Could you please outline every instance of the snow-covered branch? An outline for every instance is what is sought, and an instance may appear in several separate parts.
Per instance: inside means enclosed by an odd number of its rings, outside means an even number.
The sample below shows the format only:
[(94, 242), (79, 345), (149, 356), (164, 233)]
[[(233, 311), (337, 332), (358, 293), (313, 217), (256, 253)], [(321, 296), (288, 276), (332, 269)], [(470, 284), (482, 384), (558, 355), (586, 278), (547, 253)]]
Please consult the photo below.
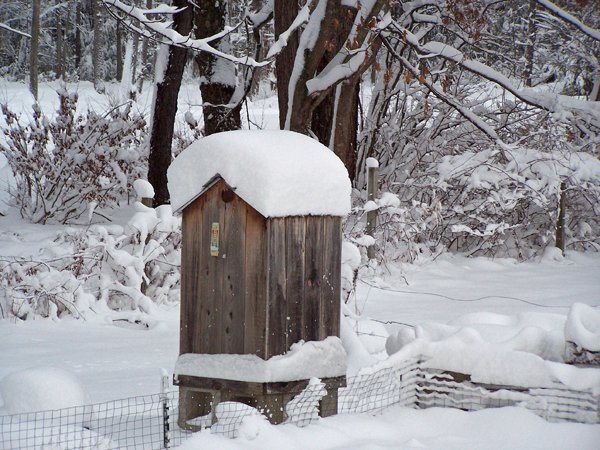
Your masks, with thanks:
[(425, 77), (420, 77), (420, 72), (418, 68), (411, 64), (409, 60), (396, 52), (386, 39), (382, 39), (390, 53), (411, 73), (414, 78), (420, 78), (421, 82), (440, 100), (449, 105), (486, 135), (493, 141), (502, 145), (503, 143), (495, 130), (484, 121), (476, 114), (468, 108), (464, 107), (461, 103), (457, 101), (450, 95), (446, 94), (432, 82)]
[[(196, 39), (189, 36), (184, 36), (171, 28), (172, 22), (158, 20), (150, 16), (157, 14), (157, 9), (147, 10), (131, 5), (127, 5), (119, 0), (102, 0), (107, 7), (111, 7), (123, 14), (127, 17), (140, 23), (144, 28), (150, 32), (149, 34), (140, 28), (127, 21), (125, 23), (137, 32), (151, 38), (152, 33), (166, 40), (168, 44), (197, 51), (206, 52), (234, 63), (256, 67), (261, 67), (270, 63), (270, 61), (258, 62), (249, 56), (243, 57), (237, 57), (214, 48), (211, 43), (221, 39), (236, 29), (238, 27), (225, 27), (225, 29), (218, 33), (208, 37), (200, 39)], [(173, 7), (163, 6), (159, 12), (162, 14), (176, 14), (179, 10)]]
[(578, 19), (574, 16), (558, 6), (551, 2), (547, 0), (535, 0), (538, 4), (549, 11), (554, 15), (559, 18), (571, 24), (577, 28), (588, 36), (596, 40), (600, 41), (600, 30), (595, 29), (588, 26), (583, 23)]
[(13, 32), (22, 36), (29, 38), (31, 38), (31, 35), (27, 33), (17, 30), (11, 27), (4, 23), (0, 22), (0, 29), (2, 29)]
[(600, 104), (565, 96), (549, 93), (543, 93), (530, 88), (521, 89), (508, 77), (496, 70), (481, 62), (469, 59), (459, 50), (445, 43), (433, 41), (421, 44), (416, 36), (407, 29), (401, 29), (402, 35), (406, 42), (414, 48), (424, 57), (433, 57), (438, 56), (454, 63), (467, 70), (495, 83), (511, 93), (517, 98), (526, 103), (557, 115), (570, 117), (574, 114), (594, 125), (600, 127)]

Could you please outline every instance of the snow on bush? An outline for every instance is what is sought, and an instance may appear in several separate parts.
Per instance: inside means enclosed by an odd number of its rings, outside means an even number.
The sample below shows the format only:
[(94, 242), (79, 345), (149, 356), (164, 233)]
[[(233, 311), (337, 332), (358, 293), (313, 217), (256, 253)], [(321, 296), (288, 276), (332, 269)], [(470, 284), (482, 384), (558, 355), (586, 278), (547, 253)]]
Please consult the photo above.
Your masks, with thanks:
[(107, 310), (153, 312), (155, 304), (170, 303), (178, 299), (180, 246), (181, 242), (180, 219), (173, 216), (170, 207), (165, 205), (153, 210), (137, 202), (136, 212), (125, 227), (114, 225), (93, 225), (85, 229), (68, 228), (58, 233), (55, 242), (61, 247), (69, 249), (64, 256), (36, 261), (16, 258), (0, 262), (0, 312), (3, 317), (13, 316), (22, 319), (39, 316), (57, 319), (66, 315), (83, 318), (90, 308), (97, 312)]
[(16, 179), (15, 187), (10, 193), (22, 216), (35, 223), (72, 223), (86, 213), (91, 205), (100, 207), (113, 206), (120, 200), (126, 197), (133, 181), (144, 170), (145, 156), (141, 150), (145, 122), (141, 115), (131, 113), (131, 103), (114, 108), (102, 115), (89, 110), (86, 116), (75, 116), (78, 94), (67, 92), (64, 87), (58, 90), (60, 105), (54, 117), (45, 116), (37, 104), (33, 104), (33, 115), (28, 125), (4, 103), (2, 109), (6, 124), (2, 129), (7, 146), (0, 146)]
[[(441, 251), (450, 250), (473, 255), (506, 256), (527, 259), (538, 255), (548, 246), (554, 244), (562, 192), (565, 202), (565, 235), (567, 248), (598, 251), (600, 247), (600, 165), (598, 159), (598, 128), (577, 125), (577, 119), (567, 123), (557, 114), (535, 111), (499, 90), (494, 90), (471, 75), (443, 67), (445, 88), (452, 88), (452, 97), (464, 105), (472, 105), (475, 112), (494, 128), (502, 141), (491, 140), (450, 106), (434, 96), (418, 81), (407, 75), (398, 67), (390, 66), (385, 69), (387, 80), (381, 80), (374, 86), (368, 115), (359, 139), (357, 188), (365, 185), (364, 170), (367, 155), (380, 161), (380, 192), (395, 194), (399, 200), (398, 205), (378, 205), (379, 213), (377, 237), (380, 260), (414, 261), (418, 258), (436, 256)], [(363, 206), (354, 211), (355, 217), (365, 216)], [(456, 84), (456, 77), (468, 82)]]
[(90, 404), (90, 398), (85, 388), (75, 375), (63, 369), (55, 367), (35, 367), (17, 371), (5, 376), (0, 382), (0, 391), (4, 403), (4, 407), (8, 414), (16, 414), (59, 409)]
[(361, 263), (361, 255), (357, 246), (348, 241), (343, 241), (342, 246), (341, 277), (341, 281), (342, 299), (347, 303), (355, 289), (356, 282), (358, 274), (358, 270)]

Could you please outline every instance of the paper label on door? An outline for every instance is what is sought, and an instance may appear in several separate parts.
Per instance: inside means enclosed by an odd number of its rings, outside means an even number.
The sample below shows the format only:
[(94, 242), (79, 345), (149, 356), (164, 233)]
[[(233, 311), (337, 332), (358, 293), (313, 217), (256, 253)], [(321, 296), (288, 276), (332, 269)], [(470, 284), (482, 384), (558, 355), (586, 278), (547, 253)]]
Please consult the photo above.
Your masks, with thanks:
[(219, 254), (219, 236), (220, 224), (218, 223), (212, 223), (211, 233), (210, 246), (210, 250), (211, 256), (218, 256)]

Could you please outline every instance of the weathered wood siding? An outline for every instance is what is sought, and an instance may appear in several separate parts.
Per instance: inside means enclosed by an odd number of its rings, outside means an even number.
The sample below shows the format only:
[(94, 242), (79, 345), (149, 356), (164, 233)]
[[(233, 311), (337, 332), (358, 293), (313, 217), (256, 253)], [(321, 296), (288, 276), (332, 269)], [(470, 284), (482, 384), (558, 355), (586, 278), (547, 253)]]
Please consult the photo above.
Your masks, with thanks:
[[(264, 335), (259, 328), (265, 324), (264, 304), (266, 277), (264, 236), (266, 227), (265, 219), (235, 194), (226, 203), (221, 196), (230, 189), (220, 180), (186, 208), (183, 213), (183, 230), (181, 303), (180, 353), (254, 353), (263, 357), (265, 352)], [(211, 228), (213, 223), (220, 223), (219, 256), (211, 256), (210, 249)]]
[(300, 216), (268, 219), (267, 224), (268, 245), (267, 260), (268, 269), (267, 310), (267, 357), (286, 352), (292, 344), (301, 340), (320, 340), (330, 336), (339, 336), (340, 318), (341, 254), (341, 218), (330, 216)]
[[(180, 353), (224, 353), (255, 354), (265, 359), (286, 352), (292, 344), (301, 340), (319, 340), (331, 335), (339, 336), (340, 312), (341, 218), (329, 216), (302, 216), (266, 219), (237, 195), (232, 195), (225, 181), (220, 180), (183, 210), (183, 240), (182, 257)], [(220, 223), (219, 256), (211, 256), (210, 249), (211, 228), (214, 222)]]

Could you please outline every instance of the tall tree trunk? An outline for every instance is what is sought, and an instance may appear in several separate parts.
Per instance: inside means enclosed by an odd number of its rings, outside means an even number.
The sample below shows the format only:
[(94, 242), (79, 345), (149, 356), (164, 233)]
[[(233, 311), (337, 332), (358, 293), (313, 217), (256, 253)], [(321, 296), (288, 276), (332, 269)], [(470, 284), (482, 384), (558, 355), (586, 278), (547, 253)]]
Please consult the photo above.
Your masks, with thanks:
[[(311, 131), (316, 135), (320, 142), (332, 149), (345, 165), (348, 171), (350, 180), (354, 182), (355, 175), (358, 122), (358, 97), (360, 77), (357, 76), (343, 82), (336, 88), (331, 90), (325, 98), (315, 108), (312, 114)], [(329, 47), (325, 52), (319, 70), (323, 69), (343, 46), (352, 27), (357, 11), (352, 8), (342, 6), (338, 14), (337, 26), (332, 27), (334, 31), (329, 40)]]
[[(235, 69), (233, 64), (221, 58), (216, 57), (206, 52), (200, 52), (194, 57), (200, 74), (200, 88), (203, 105), (204, 134), (208, 135), (224, 131), (236, 130), (241, 128), (241, 119), (240, 115), (241, 103), (232, 106), (233, 98), (237, 83)], [(194, 3), (198, 6), (195, 11), (195, 38), (204, 38), (216, 34), (224, 29), (226, 24), (227, 4), (226, 0), (205, 0)], [(228, 37), (212, 44), (220, 50), (226, 53), (230, 52)]]
[(101, 47), (102, 43), (101, 36), (101, 25), (100, 0), (91, 0), (92, 9), (93, 31), (92, 54), (92, 77), (95, 90), (99, 92), (103, 90), (101, 86), (102, 77), (101, 68), (101, 61), (102, 51)]
[[(280, 128), (284, 130), (287, 113), (289, 81), (293, 68), (299, 41), (298, 32), (292, 34), (288, 40), (287, 45), (280, 54), (276, 57), (275, 72), (277, 83), (277, 91), (278, 99)], [(299, 11), (298, 0), (274, 0), (274, 23), (275, 39), (279, 38), (280, 34), (286, 31), (296, 17)]]
[(337, 104), (335, 105), (333, 121), (333, 135), (329, 146), (342, 161), (348, 171), (349, 178), (353, 184), (356, 182), (357, 168), (357, 158), (358, 146), (357, 142), (358, 128), (358, 107), (360, 87), (359, 86), (359, 78), (357, 77), (346, 81), (337, 87), (339, 94), (336, 91)]
[(74, 50), (75, 70), (78, 75), (80, 75), (81, 61), (81, 30), (80, 32), (81, 24), (81, 4), (79, 0), (76, 0), (75, 19), (75, 37)]
[(523, 74), (523, 79), (526, 86), (531, 87), (532, 85), (532, 79), (534, 59), (534, 52), (537, 35), (536, 24), (536, 10), (537, 0), (529, 0), (528, 24), (527, 31), (527, 36), (524, 55), (525, 59), (525, 68)]
[[(150, 76), (151, 72), (151, 65), (148, 60), (148, 38), (144, 37), (142, 41), (142, 47), (141, 58), (142, 56), (141, 65), (141, 72), (138, 78), (137, 83), (137, 91), (141, 93), (143, 85), (145, 78)], [(146, 9), (151, 9), (153, 4), (152, 0), (146, 0)]]
[(40, 0), (33, 0), (32, 7), (31, 36), (30, 66), (30, 91), (37, 102), (38, 96), (38, 57), (39, 47), (40, 25)]
[(138, 56), (139, 42), (140, 40), (137, 34), (134, 34), (133, 39), (133, 54), (131, 64), (131, 73), (130, 71), (131, 78), (130, 82), (132, 87), (132, 93), (136, 84), (137, 70), (139, 55)]
[(121, 80), (123, 73), (123, 57), (122, 32), (122, 28), (119, 22), (117, 20), (116, 29), (116, 80)]
[(59, 7), (61, 0), (56, 0), (56, 6), (58, 7), (56, 13), (56, 24), (55, 28), (56, 42), (56, 50), (55, 71), (55, 75), (56, 79), (61, 79), (64, 75), (64, 65), (63, 67), (64, 60), (63, 23), (63, 15), (62, 8)]
[[(187, 49), (171, 46), (168, 50), (166, 67), (156, 67), (156, 75), (157, 80), (152, 123), (151, 128), (148, 170), (148, 180), (153, 186), (155, 191), (154, 206), (158, 206), (169, 202), (169, 194), (167, 184), (167, 170), (171, 162), (172, 156), (171, 149), (178, 96), (187, 55)], [(174, 15), (174, 29), (184, 36), (191, 32), (194, 13), (187, 0), (174, 0), (173, 5), (184, 9)], [(160, 59), (157, 65), (161, 63)]]

